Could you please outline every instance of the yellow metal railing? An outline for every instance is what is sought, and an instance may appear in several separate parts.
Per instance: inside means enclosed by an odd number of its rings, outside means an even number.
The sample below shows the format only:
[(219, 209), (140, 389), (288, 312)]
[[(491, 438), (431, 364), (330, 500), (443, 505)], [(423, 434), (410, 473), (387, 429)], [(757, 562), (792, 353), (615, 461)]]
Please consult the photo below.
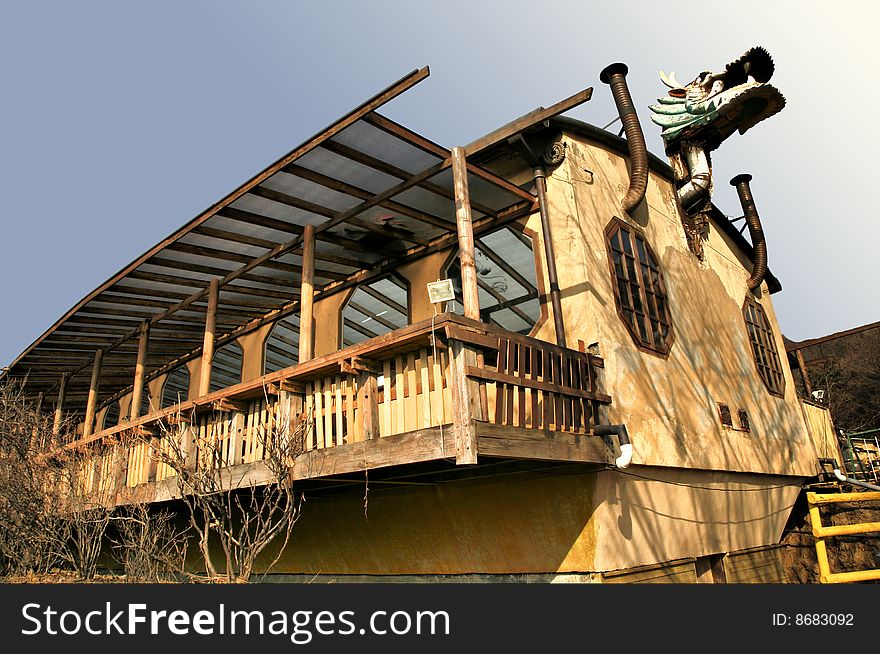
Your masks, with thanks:
[(820, 506), (832, 504), (871, 501), (880, 501), (880, 492), (864, 492), (823, 494), (808, 492), (807, 497), (813, 534), (816, 539), (816, 549), (821, 583), (845, 583), (875, 580), (880, 580), (880, 569), (871, 569), (845, 572), (831, 573), (826, 544), (826, 539), (832, 537), (876, 533), (880, 533), (880, 522), (847, 524), (849, 525), (823, 526), (821, 521)]

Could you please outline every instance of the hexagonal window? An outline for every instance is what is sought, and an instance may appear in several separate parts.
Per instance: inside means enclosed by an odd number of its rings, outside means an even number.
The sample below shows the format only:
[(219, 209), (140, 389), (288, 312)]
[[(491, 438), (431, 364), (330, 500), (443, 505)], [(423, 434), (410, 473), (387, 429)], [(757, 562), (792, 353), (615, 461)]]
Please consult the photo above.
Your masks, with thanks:
[(342, 310), (342, 346), (347, 347), (368, 339), (405, 327), (409, 324), (409, 283), (399, 275), (391, 274), (371, 282), (357, 286)]
[[(494, 324), (506, 330), (522, 334), (529, 334), (545, 315), (541, 300), (540, 285), (533, 240), (526, 230), (521, 230), (512, 225), (475, 239), (475, 261), (477, 273), (481, 320)], [(463, 314), (461, 271), (458, 250), (455, 250), (447, 264), (446, 275), (453, 280), (456, 297), (452, 312)]]
[(613, 289), (618, 313), (635, 343), (641, 350), (665, 356), (670, 350), (674, 338), (665, 283), (658, 259), (642, 233), (615, 217), (609, 224), (605, 232), (609, 263), (613, 277)]
[(270, 373), (295, 365), (299, 362), (299, 314), (291, 314), (275, 323), (264, 345), (264, 373)]
[(177, 404), (186, 401), (188, 397), (190, 382), (190, 375), (188, 367), (184, 364), (174, 369), (168, 376), (163, 386), (161, 401), (161, 407), (166, 408)]
[(211, 382), (209, 392), (213, 392), (237, 384), (241, 381), (243, 352), (239, 344), (233, 341), (216, 350), (212, 364)]

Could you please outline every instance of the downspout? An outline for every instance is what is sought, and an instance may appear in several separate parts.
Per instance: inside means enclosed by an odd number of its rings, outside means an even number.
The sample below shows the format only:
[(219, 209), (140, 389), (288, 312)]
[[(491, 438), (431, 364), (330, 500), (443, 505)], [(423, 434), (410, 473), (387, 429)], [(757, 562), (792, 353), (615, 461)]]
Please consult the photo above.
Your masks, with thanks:
[(555, 332), (557, 344), (563, 347), (567, 347), (566, 343), (565, 330), (555, 255), (550, 225), (548, 201), (546, 195), (547, 188), (546, 179), (547, 173), (521, 133), (519, 133), (508, 139), (508, 145), (516, 151), (527, 163), (533, 167), (533, 179), (535, 184), (540, 216), (550, 290), (549, 296), (551, 301)]
[(550, 287), (550, 297), (553, 310), (554, 324), (557, 344), (562, 347), (566, 347), (565, 329), (562, 311), (560, 289), (558, 280), (554, 248), (551, 235), (548, 209), (546, 195), (546, 173), (542, 167), (536, 167), (533, 172), (539, 205), (539, 209), (547, 266), (548, 279)]
[(621, 453), (619, 457), (614, 461), (617, 468), (622, 469), (626, 468), (630, 465), (633, 455), (633, 447), (625, 424), (602, 424), (594, 426), (593, 433), (598, 436), (617, 436), (619, 442)]
[(602, 70), (599, 77), (602, 82), (610, 85), (613, 96), (626, 136), (629, 151), (631, 168), (629, 189), (622, 200), (623, 209), (628, 213), (641, 203), (645, 196), (648, 177), (648, 156), (644, 135), (625, 79), (629, 69), (624, 63), (614, 63)]
[(747, 282), (750, 291), (760, 286), (768, 271), (766, 242), (760, 219), (751, 193), (749, 183), (752, 178), (750, 174), (740, 174), (730, 180), (730, 184), (736, 187), (744, 214), (744, 218), (748, 228), (754, 251), (754, 266), (750, 277)]

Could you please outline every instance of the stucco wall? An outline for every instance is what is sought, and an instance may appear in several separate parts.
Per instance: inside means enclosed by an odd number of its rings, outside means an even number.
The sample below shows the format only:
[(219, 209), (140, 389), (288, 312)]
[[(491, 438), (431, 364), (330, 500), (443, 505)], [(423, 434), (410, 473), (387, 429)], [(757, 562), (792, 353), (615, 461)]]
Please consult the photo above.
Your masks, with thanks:
[(534, 573), (607, 571), (687, 557), (776, 543), (800, 488), (797, 480), (762, 475), (636, 468), (637, 477), (612, 471), (590, 471), (583, 465), (560, 473), (536, 472), (443, 483), (391, 487), (373, 484), (365, 494), (366, 487), (344, 495), (308, 499), (291, 541), (274, 572), (313, 574), (401, 574)]
[[(784, 360), (784, 345), (765, 283), (755, 300), (761, 304), (773, 329), (786, 380), (784, 398), (770, 396), (756, 370), (742, 313), (750, 264), (735, 245), (714, 226), (710, 230), (703, 263), (690, 252), (678, 217), (671, 184), (654, 173), (650, 175), (646, 198), (631, 217), (624, 214), (619, 202), (629, 184), (625, 158), (606, 148), (567, 136), (567, 157), (548, 179), (548, 198), (568, 344), (597, 342), (605, 363), (605, 390), (614, 400), (608, 412), (611, 422), (625, 422), (634, 439), (636, 464), (809, 476), (815, 473), (815, 452), (808, 436), (790, 370)], [(662, 265), (675, 337), (668, 359), (638, 350), (616, 311), (604, 231), (614, 216), (641, 227)], [(751, 434), (721, 426), (718, 415), (718, 402), (749, 411)], [(553, 322), (549, 319), (536, 336), (554, 341)], [(540, 232), (538, 216), (532, 216), (528, 224)]]

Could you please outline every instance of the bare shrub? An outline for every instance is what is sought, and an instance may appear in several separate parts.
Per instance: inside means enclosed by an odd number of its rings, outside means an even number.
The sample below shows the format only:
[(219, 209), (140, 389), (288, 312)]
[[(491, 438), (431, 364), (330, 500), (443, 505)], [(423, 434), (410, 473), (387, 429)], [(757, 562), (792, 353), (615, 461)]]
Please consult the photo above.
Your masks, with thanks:
[(161, 445), (152, 444), (154, 457), (169, 467), (175, 476), (179, 493), (187, 507), (190, 526), (194, 532), (207, 574), (212, 579), (242, 583), (248, 581), (258, 558), (271, 544), (278, 552), (267, 565), (267, 570), (274, 566), (289, 541), (293, 527), (301, 512), (302, 497), (297, 496), (290, 482), (289, 471), (293, 461), (303, 450), (309, 421), (277, 420), (268, 428), (256, 430), (263, 459), (254, 463), (230, 466), (231, 456), (228, 440), (221, 432), (216, 411), (208, 434), (199, 435), (194, 416), (187, 420), (178, 415), (172, 425), (162, 424)]
[(0, 571), (6, 575), (44, 574), (61, 562), (57, 552), (57, 535), (63, 519), (55, 510), (57, 502), (56, 471), (43, 454), (56, 444), (49, 418), (42, 415), (26, 397), (23, 381), (0, 382)]
[(55, 459), (59, 467), (56, 474), (57, 483), (56, 492), (57, 531), (54, 536), (54, 548), (56, 555), (71, 566), (83, 581), (93, 580), (97, 571), (97, 563), (102, 551), (105, 535), (112, 516), (113, 506), (112, 477), (106, 474), (100, 475), (100, 453), (71, 451), (57, 454)]
[(179, 529), (175, 523), (175, 514), (168, 510), (152, 511), (147, 504), (135, 504), (127, 507), (114, 517), (113, 523), (116, 530), (116, 537), (112, 539), (114, 556), (123, 566), (126, 581), (130, 583), (150, 583), (176, 580), (185, 575), (185, 564), (188, 540), (186, 530)]

